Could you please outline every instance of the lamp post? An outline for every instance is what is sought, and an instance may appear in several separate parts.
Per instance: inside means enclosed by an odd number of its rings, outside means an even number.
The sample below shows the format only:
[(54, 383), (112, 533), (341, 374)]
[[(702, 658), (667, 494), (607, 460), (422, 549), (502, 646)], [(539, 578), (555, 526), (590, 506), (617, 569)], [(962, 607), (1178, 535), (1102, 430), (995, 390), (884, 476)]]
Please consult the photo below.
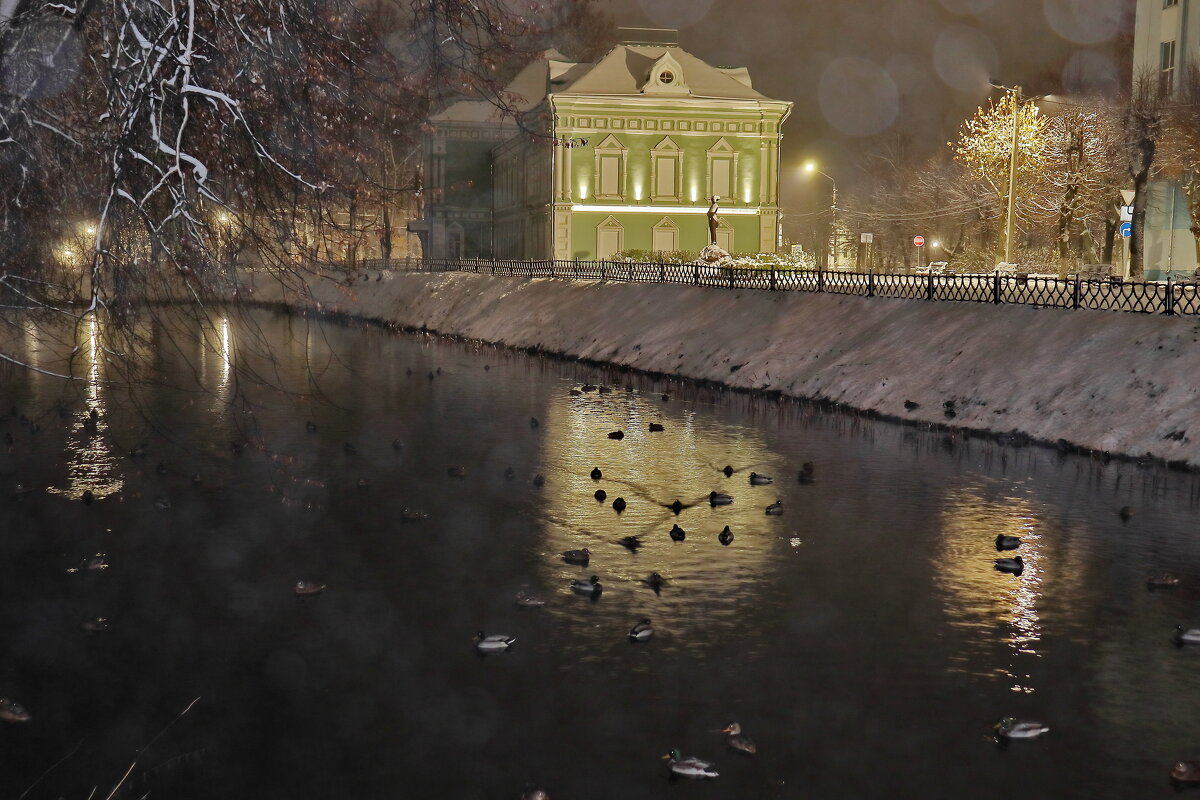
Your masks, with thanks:
[[(1017, 169), (1020, 124), (1022, 105), (1021, 86), (1008, 87), (991, 82), (993, 88), (1004, 90), (1012, 96), (1013, 112), (1013, 131), (1010, 156), (1006, 229), (1005, 256), (1005, 264), (1012, 264), (1013, 243), (1015, 236), (1015, 189)], [(1043, 97), (1035, 97), (1030, 100), (1039, 100)]]
[(837, 267), (837, 229), (838, 193), (836, 183), (832, 176), (819, 169), (815, 163), (810, 161), (804, 165), (805, 171), (810, 174), (818, 174), (824, 177), (830, 181), (832, 189), (831, 206), (831, 221), (833, 249), (833, 266)]

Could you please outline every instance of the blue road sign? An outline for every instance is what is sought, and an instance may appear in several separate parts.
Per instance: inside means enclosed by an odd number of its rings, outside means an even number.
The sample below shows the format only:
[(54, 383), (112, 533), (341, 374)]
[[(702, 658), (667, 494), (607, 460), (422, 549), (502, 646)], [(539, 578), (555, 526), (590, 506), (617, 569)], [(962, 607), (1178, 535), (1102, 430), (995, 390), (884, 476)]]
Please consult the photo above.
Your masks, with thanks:
[(1123, 222), (1120, 227), (1120, 233), (1123, 238), (1130, 238), (1132, 231), (1132, 222)]

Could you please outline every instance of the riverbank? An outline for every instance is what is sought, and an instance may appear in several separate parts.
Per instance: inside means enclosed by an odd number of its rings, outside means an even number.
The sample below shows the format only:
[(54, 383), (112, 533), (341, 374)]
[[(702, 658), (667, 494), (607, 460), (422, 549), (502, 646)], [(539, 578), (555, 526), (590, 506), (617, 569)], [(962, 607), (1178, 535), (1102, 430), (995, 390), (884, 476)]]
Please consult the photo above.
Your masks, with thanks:
[(1200, 410), (1196, 377), (1200, 372), (1200, 328), (1195, 318), (1099, 311), (1081, 311), (788, 292), (742, 291), (672, 285), (611, 283), (498, 277), (459, 273), (382, 273), (356, 283), (314, 282), (303, 295), (262, 277), (253, 285), (255, 301), (350, 315), (402, 326), (713, 383), (829, 403), (899, 420), (1002, 434), (1015, 441), (1033, 440), (1115, 455), (1161, 459), (1176, 466), (1200, 468)]

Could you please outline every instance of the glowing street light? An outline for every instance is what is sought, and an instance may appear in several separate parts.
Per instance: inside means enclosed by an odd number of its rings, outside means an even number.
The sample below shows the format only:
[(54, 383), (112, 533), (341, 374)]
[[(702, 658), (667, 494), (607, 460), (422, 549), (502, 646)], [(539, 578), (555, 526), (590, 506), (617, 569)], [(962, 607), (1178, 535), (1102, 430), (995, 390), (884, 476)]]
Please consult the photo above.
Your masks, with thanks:
[(804, 171), (809, 174), (818, 174), (824, 177), (830, 181), (832, 189), (831, 212), (831, 222), (833, 245), (833, 256), (834, 266), (837, 267), (837, 248), (836, 244), (837, 230), (837, 208), (838, 196), (836, 182), (833, 177), (818, 168), (817, 164), (813, 161), (809, 161), (804, 164)]

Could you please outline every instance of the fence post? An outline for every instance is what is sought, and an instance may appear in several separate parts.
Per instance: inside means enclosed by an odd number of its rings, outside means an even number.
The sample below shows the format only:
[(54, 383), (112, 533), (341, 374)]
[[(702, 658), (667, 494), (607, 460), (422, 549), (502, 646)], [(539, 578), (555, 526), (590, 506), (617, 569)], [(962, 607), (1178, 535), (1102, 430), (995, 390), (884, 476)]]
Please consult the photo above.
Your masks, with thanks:
[(824, 292), (825, 288), (825, 283), (824, 270), (818, 266), (817, 273), (817, 292)]
[(931, 273), (927, 275), (927, 285), (926, 300), (935, 300), (935, 294), (934, 275)]
[(633, 278), (634, 268), (632, 260), (631, 262), (628, 262), (627, 273), (627, 282), (633, 282)]
[(601, 282), (606, 282), (606, 269), (607, 261), (601, 261), (600, 264), (601, 264), (600, 277)]
[(1169, 277), (1166, 283), (1165, 313), (1169, 315), (1175, 315), (1175, 310), (1174, 293), (1171, 281)]
[(693, 267), (693, 285), (698, 287), (699, 283), (699, 265), (695, 264)]
[(1073, 289), (1072, 306), (1075, 310), (1081, 308), (1081, 277), (1076, 273)]
[(1000, 304), (1002, 301), (1002, 286), (1001, 281), (1002, 279), (999, 273), (993, 274), (993, 296), (992, 300), (993, 304)]
[(665, 282), (665, 265), (661, 260), (659, 263), (659, 282), (661, 283)]
[(875, 297), (875, 276), (874, 272), (868, 272), (868, 297)]
[(776, 268), (772, 265), (770, 275), (770, 290), (775, 291), (777, 287)]

